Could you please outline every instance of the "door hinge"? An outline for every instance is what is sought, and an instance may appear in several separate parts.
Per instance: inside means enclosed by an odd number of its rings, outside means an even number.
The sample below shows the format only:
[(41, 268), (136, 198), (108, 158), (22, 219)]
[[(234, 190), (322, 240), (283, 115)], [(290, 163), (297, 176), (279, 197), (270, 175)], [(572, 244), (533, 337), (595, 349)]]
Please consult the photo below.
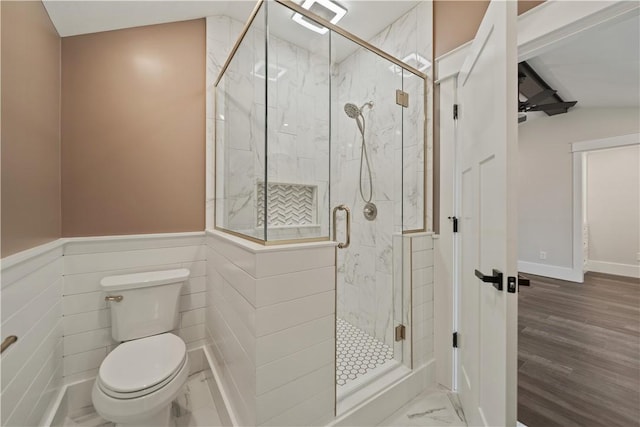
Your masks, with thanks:
[(459, 333), (455, 332), (453, 334), (453, 340), (452, 345), (453, 343), (453, 348), (458, 348), (458, 334)]
[(454, 216), (450, 217), (447, 218), (452, 221), (453, 225), (453, 232), (456, 233), (458, 232), (458, 218)]
[(458, 119), (458, 108), (459, 108), (458, 104), (454, 104), (453, 107), (453, 119), (456, 120)]
[(409, 104), (409, 94), (399, 89), (397, 90), (396, 91), (396, 102), (397, 104), (402, 106), (403, 107), (408, 108)]
[(395, 341), (401, 341), (405, 339), (406, 337), (406, 327), (403, 325), (397, 325), (395, 329)]

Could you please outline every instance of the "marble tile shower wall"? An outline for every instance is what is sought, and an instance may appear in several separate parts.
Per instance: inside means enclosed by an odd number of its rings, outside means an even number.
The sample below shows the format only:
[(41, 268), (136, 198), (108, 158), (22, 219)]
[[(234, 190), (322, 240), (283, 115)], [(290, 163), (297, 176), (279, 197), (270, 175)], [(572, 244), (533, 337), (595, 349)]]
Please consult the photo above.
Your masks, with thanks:
[[(269, 105), (275, 105), (274, 109), (268, 106), (267, 116), (275, 119), (268, 126), (267, 155), (267, 178), (272, 182), (296, 183), (316, 187), (316, 204), (317, 218), (316, 223), (320, 225), (320, 236), (328, 236), (329, 176), (329, 79), (328, 44), (320, 47), (314, 52), (277, 38), (270, 37), (270, 61), (275, 61), (279, 70), (287, 70), (275, 83), (268, 86)], [(307, 237), (301, 232), (298, 237)]]
[[(268, 153), (267, 176), (268, 182), (307, 185), (315, 187), (317, 220), (321, 225), (320, 232), (326, 236), (328, 232), (329, 124), (328, 119), (329, 104), (328, 75), (329, 70), (326, 55), (320, 55), (270, 35), (268, 55), (269, 68), (268, 83), (265, 79), (265, 32), (256, 24), (249, 29), (218, 88), (217, 116), (213, 119), (211, 99), (209, 108), (210, 120), (214, 120), (219, 138), (218, 144), (225, 144), (224, 159), (218, 159), (218, 189), (221, 193), (217, 199), (218, 222), (225, 224), (226, 228), (263, 238), (257, 220), (256, 188), (264, 179), (265, 153), (265, 129)], [(213, 82), (226, 58), (221, 57), (220, 52), (228, 52), (228, 44), (233, 44), (241, 26), (237, 22), (225, 17), (207, 18), (209, 82)], [(307, 237), (300, 229), (298, 237)], [(216, 179), (210, 176), (210, 185)], [(269, 7), (283, 7), (275, 4)], [(263, 19), (260, 13), (256, 19)], [(268, 122), (265, 128), (265, 115)]]
[[(259, 161), (263, 156), (265, 140), (264, 125), (265, 79), (258, 77), (264, 68), (260, 70), (258, 64), (265, 61), (265, 32), (252, 25), (245, 36), (217, 89), (216, 104), (217, 111), (216, 132), (218, 138), (217, 155), (224, 156), (217, 159), (218, 172), (215, 184), (222, 197), (216, 208), (221, 213), (220, 222), (228, 229), (245, 233), (260, 238), (264, 237), (257, 233), (257, 210), (256, 185), (259, 179), (264, 177), (264, 162)], [(262, 19), (259, 14), (256, 20)]]
[[(332, 105), (333, 141), (332, 175), (339, 184), (333, 188), (336, 204), (345, 203), (353, 209), (352, 238), (351, 247), (338, 253), (338, 315), (389, 345), (393, 345), (393, 289), (400, 285), (393, 281), (394, 262), (393, 252), (402, 250), (400, 245), (392, 246), (392, 236), (406, 230), (424, 228), (424, 168), (425, 144), (424, 102), (425, 88), (422, 80), (405, 72), (404, 79), (397, 67), (365, 49), (359, 49), (334, 68), (333, 79), (337, 94)], [(430, 28), (431, 6), (421, 3), (369, 41), (374, 45), (401, 59), (416, 53), (427, 59), (431, 58), (431, 34), (424, 28)], [(378, 206), (378, 218), (372, 222), (366, 220), (362, 214), (364, 203), (360, 195), (359, 184), (361, 146), (357, 124), (343, 113), (343, 104), (350, 102), (360, 105), (373, 99), (374, 109), (365, 109), (367, 143), (373, 176), (373, 202)], [(409, 108), (404, 109), (395, 104), (395, 89), (401, 89), (410, 94)], [(368, 185), (365, 171), (363, 182), (366, 197)]]
[[(230, 53), (235, 41), (242, 30), (243, 24), (226, 16), (212, 16), (206, 18), (206, 86), (207, 90), (206, 101), (206, 229), (214, 229), (215, 181), (216, 166), (215, 157), (215, 128), (224, 129), (225, 122), (223, 118), (225, 114), (219, 113), (216, 117), (215, 96), (215, 89), (214, 85), (221, 69)], [(224, 200), (219, 200), (218, 205), (219, 212), (224, 212), (225, 208)]]

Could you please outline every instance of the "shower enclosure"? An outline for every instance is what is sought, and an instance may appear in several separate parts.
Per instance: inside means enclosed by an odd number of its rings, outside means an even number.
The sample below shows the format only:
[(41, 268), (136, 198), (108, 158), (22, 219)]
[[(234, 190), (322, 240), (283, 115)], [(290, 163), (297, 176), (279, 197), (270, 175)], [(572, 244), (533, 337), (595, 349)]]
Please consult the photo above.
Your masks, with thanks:
[(411, 369), (411, 280), (403, 266), (410, 255), (405, 235), (426, 230), (425, 126), (427, 79), (425, 72), (407, 64), (290, 1), (259, 1), (215, 84), (215, 229), (266, 245), (331, 240), (339, 242), (336, 251), (336, 391), (337, 407), (386, 372)]

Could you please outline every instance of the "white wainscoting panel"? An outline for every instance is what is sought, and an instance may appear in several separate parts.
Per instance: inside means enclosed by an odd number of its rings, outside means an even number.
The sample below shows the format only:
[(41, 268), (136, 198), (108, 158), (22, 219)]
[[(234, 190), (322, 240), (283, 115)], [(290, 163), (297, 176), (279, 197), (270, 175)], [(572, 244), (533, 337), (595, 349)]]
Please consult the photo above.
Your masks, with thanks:
[(2, 339), (10, 335), (18, 335), (18, 340), (2, 354), (1, 371), (1, 392), (2, 408), (1, 425), (37, 425), (42, 417), (52, 397), (62, 387), (62, 285), (63, 281), (62, 242), (57, 241), (15, 254), (3, 259), (0, 273), (1, 285), (0, 300), (2, 317), (1, 321)]
[(434, 291), (434, 267), (433, 238), (431, 233), (421, 234), (411, 236), (411, 246), (412, 250), (411, 257), (412, 305), (413, 365), (415, 369), (431, 361), (434, 356)]
[(117, 344), (111, 337), (111, 324), (110, 311), (99, 285), (100, 280), (108, 275), (177, 268), (188, 268), (191, 273), (180, 298), (180, 325), (174, 332), (182, 338), (190, 349), (205, 345), (206, 263), (203, 232), (168, 234), (96, 237), (61, 239), (2, 259), (0, 304), (2, 309), (2, 338), (16, 334), (19, 340), (2, 354), (2, 425), (37, 425), (63, 384), (94, 377), (103, 359)]
[(64, 272), (64, 288), (62, 297), (64, 342), (64, 376), (66, 382), (81, 378), (94, 376), (102, 361), (117, 344), (111, 337), (111, 322), (109, 305), (104, 300), (105, 295), (100, 289), (100, 280), (105, 276), (179, 268), (188, 268), (191, 272), (188, 282), (183, 286), (180, 301), (180, 325), (174, 332), (186, 342), (190, 349), (202, 344), (205, 337), (204, 316), (206, 300), (206, 262), (203, 233), (180, 233), (165, 235), (124, 236), (69, 239), (65, 245), (63, 258)]
[(334, 248), (332, 243), (301, 245), (295, 247), (281, 246), (263, 247), (248, 242), (242, 243), (221, 233), (207, 232), (207, 255), (208, 259), (206, 325), (211, 341), (209, 349), (221, 371), (222, 386), (230, 398), (233, 411), (242, 425), (309, 425), (333, 419), (334, 400), (335, 298)]

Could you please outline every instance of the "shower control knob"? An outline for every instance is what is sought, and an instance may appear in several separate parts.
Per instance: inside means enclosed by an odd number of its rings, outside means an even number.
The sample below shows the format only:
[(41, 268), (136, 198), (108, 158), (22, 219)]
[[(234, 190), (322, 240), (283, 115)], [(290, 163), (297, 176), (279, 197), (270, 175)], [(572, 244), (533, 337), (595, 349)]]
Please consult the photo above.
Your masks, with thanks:
[(377, 215), (377, 209), (376, 205), (370, 202), (368, 203), (366, 203), (366, 204), (363, 211), (364, 216), (367, 220), (372, 221), (376, 219)]

